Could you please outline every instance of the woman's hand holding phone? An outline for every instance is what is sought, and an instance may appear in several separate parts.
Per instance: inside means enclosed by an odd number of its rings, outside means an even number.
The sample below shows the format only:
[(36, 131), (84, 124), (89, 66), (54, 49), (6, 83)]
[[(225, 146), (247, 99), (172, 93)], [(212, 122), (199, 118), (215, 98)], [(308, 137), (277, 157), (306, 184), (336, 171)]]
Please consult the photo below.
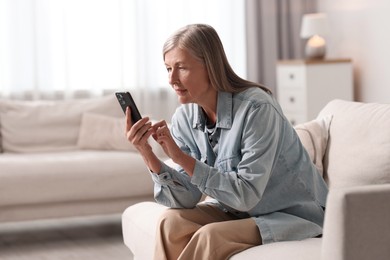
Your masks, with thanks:
[(148, 152), (152, 149), (147, 140), (154, 132), (152, 125), (152, 123), (150, 122), (148, 117), (146, 117), (142, 118), (133, 124), (132, 118), (131, 111), (130, 107), (126, 107), (126, 136), (129, 141), (134, 145), (136, 149), (142, 153)]
[(127, 138), (141, 154), (146, 164), (151, 171), (155, 173), (159, 173), (161, 169), (161, 163), (159, 159), (155, 154), (152, 149), (152, 148), (148, 142), (148, 138), (155, 133), (155, 128), (149, 120), (149, 118), (147, 117), (142, 118), (133, 125), (131, 115), (131, 109), (127, 107), (126, 112), (126, 136)]
[(148, 137), (152, 134), (151, 122), (148, 122), (150, 118), (142, 118), (140, 113), (130, 92), (116, 92), (115, 94), (118, 101), (122, 109), (126, 116), (126, 136), (129, 141), (134, 145), (136, 149), (142, 153), (149, 152), (152, 150), (150, 146), (147, 142)]

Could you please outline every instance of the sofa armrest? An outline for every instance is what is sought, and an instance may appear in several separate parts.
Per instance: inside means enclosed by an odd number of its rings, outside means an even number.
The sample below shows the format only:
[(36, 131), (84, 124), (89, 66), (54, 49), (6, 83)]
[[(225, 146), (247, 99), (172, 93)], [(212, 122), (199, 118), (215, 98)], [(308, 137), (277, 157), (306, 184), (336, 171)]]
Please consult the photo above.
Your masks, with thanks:
[(326, 207), (322, 250), (322, 260), (337, 260), (390, 259), (390, 249), (389, 245), (390, 237), (390, 184), (382, 184), (378, 185), (373, 185), (330, 190), (327, 201), (327, 209)]
[(122, 229), (124, 244), (133, 252), (134, 260), (153, 259), (156, 230), (159, 217), (166, 208), (166, 207), (153, 202), (141, 202), (127, 208), (122, 215)]

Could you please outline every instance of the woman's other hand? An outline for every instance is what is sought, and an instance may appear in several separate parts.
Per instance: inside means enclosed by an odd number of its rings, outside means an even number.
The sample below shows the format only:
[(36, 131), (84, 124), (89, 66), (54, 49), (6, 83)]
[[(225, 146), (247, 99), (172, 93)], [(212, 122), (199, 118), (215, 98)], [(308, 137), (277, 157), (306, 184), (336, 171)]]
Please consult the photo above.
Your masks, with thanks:
[(177, 145), (172, 137), (169, 129), (167, 124), (165, 120), (162, 120), (153, 125), (154, 130), (153, 137), (161, 146), (163, 149), (166, 155), (172, 159), (174, 162), (176, 158), (177, 158), (183, 154), (183, 153)]
[(192, 176), (195, 163), (195, 159), (188, 155), (183, 152), (175, 142), (171, 134), (166, 122), (163, 120), (153, 125), (154, 130), (153, 137), (161, 146), (168, 157), (169, 157), (176, 163), (180, 165), (186, 171), (188, 175)]

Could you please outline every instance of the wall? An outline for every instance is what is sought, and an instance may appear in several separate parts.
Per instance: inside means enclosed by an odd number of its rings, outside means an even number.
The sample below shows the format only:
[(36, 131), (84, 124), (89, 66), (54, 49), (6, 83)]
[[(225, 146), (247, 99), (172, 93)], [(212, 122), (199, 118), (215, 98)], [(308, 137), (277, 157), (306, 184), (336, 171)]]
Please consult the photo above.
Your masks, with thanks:
[(328, 14), (331, 32), (328, 38), (328, 44), (327, 57), (349, 57), (353, 59), (354, 67), (355, 89), (355, 99), (359, 101), (368, 102), (373, 102), (390, 103), (390, 27), (390, 0), (322, 0), (318, 2), (318, 8), (319, 12), (324, 12)]

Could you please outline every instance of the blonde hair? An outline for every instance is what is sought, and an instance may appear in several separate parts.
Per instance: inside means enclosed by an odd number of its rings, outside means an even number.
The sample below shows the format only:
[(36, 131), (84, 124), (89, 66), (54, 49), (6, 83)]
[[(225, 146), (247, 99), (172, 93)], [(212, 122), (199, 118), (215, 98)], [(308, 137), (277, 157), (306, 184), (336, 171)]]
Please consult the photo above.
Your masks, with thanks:
[(260, 84), (243, 79), (236, 74), (231, 67), (228, 61), (221, 41), (217, 33), (213, 27), (205, 24), (190, 24), (176, 31), (173, 35), (168, 38), (163, 47), (163, 57), (165, 61), (165, 54), (171, 50), (177, 47), (188, 51), (195, 57), (205, 64), (211, 84), (218, 91), (222, 91), (236, 93), (252, 87), (258, 87), (270, 94), (273, 93), (267, 88)]

